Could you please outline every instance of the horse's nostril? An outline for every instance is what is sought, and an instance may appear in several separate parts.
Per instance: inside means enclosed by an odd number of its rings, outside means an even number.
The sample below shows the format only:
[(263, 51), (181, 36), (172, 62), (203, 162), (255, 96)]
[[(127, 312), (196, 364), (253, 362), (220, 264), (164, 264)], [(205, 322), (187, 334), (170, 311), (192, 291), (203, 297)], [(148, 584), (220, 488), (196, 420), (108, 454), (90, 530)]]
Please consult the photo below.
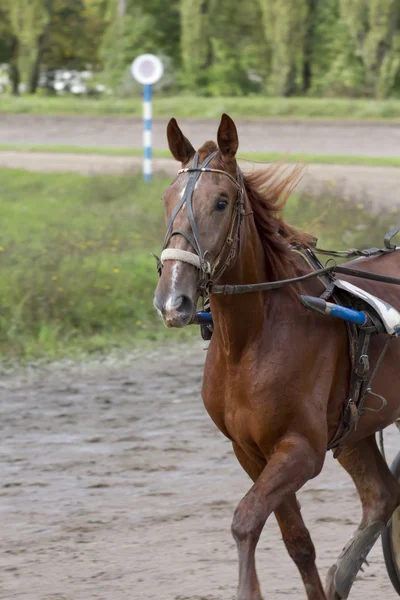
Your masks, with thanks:
[(189, 297), (185, 295), (180, 295), (176, 300), (175, 306), (174, 307), (176, 311), (184, 313), (188, 313), (191, 312), (192, 308), (192, 303)]

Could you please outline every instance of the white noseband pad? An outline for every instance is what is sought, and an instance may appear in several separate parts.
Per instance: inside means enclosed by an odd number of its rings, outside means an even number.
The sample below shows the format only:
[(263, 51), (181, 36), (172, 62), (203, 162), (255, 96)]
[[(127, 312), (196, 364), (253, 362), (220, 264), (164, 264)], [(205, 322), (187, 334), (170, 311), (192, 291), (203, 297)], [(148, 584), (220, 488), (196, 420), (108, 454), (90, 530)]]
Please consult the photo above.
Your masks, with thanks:
[[(180, 249), (166, 248), (162, 253), (160, 258), (162, 265), (166, 261), (170, 260), (173, 261), (180, 261), (191, 265), (200, 270), (202, 270), (202, 268), (199, 256), (191, 252), (185, 251)], [(207, 273), (210, 273), (210, 266), (207, 262)]]

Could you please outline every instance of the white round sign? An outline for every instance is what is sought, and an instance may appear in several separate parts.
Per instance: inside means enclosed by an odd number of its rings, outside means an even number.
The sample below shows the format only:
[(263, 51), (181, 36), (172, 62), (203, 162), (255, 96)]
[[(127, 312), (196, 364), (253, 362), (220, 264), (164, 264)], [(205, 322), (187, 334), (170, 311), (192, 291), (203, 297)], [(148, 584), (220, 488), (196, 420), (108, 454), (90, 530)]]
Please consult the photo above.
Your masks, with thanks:
[(161, 78), (164, 71), (163, 64), (157, 56), (150, 54), (143, 54), (139, 56), (132, 62), (131, 69), (132, 76), (142, 85), (152, 85), (158, 82)]

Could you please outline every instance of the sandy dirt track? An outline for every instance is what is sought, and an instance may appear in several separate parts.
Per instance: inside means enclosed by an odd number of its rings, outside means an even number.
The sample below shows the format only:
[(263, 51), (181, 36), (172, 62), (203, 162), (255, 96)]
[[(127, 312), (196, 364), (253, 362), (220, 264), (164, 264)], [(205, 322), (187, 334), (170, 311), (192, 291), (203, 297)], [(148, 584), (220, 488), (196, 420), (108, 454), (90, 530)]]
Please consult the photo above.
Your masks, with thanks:
[[(229, 444), (210, 421), (199, 396), (205, 341), (187, 345), (165, 347), (142, 356), (138, 354), (81, 365), (63, 363), (2, 376), (0, 387), (1, 410), (0, 509), (2, 526), (0, 599), (8, 600), (233, 600), (236, 586), (236, 549), (229, 530), (234, 507), (251, 484), (234, 458)], [(304, 516), (317, 546), (318, 562), (323, 577), (357, 524), (360, 513), (357, 497), (348, 477), (329, 455), (323, 473), (299, 494)], [(258, 567), (265, 599), (304, 600), (304, 594), (298, 573), (286, 553), (276, 524), (272, 518), (264, 530), (259, 546)], [(379, 542), (370, 555), (371, 565), (359, 578), (350, 597), (354, 600), (393, 600), (397, 597), (388, 580)], [(389, 456), (394, 456), (399, 445), (398, 433), (390, 429), (386, 437)]]
[[(400, 123), (347, 122), (347, 123), (319, 121), (280, 121), (264, 119), (262, 120), (237, 120), (241, 151), (309, 153), (320, 154), (341, 154), (379, 157), (388, 156), (398, 156), (400, 148)], [(142, 147), (142, 120), (137, 118), (108, 116), (95, 117), (67, 115), (63, 116), (49, 115), (12, 115), (0, 114), (0, 143), (49, 144), (61, 144), (91, 147)], [(179, 114), (171, 115), (177, 118), (184, 133), (191, 141), (197, 147), (207, 139), (215, 139), (219, 121), (214, 119), (180, 119)], [(166, 130), (168, 119), (153, 119), (153, 144), (156, 149), (167, 149)]]

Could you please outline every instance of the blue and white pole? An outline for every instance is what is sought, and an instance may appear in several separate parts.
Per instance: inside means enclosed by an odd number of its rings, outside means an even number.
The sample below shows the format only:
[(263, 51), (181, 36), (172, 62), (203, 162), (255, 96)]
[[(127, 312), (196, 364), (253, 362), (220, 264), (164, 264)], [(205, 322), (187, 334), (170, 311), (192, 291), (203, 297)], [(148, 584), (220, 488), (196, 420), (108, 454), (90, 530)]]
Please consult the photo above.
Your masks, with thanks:
[(143, 162), (143, 173), (145, 181), (150, 181), (152, 178), (152, 85), (146, 84), (143, 88), (143, 125), (144, 123), (143, 140), (144, 153)]
[(158, 57), (151, 54), (144, 54), (139, 56), (132, 62), (131, 69), (132, 76), (143, 86), (143, 121), (144, 125), (143, 138), (144, 153), (143, 164), (143, 174), (145, 182), (152, 180), (152, 86), (160, 80), (164, 71), (162, 62)]

